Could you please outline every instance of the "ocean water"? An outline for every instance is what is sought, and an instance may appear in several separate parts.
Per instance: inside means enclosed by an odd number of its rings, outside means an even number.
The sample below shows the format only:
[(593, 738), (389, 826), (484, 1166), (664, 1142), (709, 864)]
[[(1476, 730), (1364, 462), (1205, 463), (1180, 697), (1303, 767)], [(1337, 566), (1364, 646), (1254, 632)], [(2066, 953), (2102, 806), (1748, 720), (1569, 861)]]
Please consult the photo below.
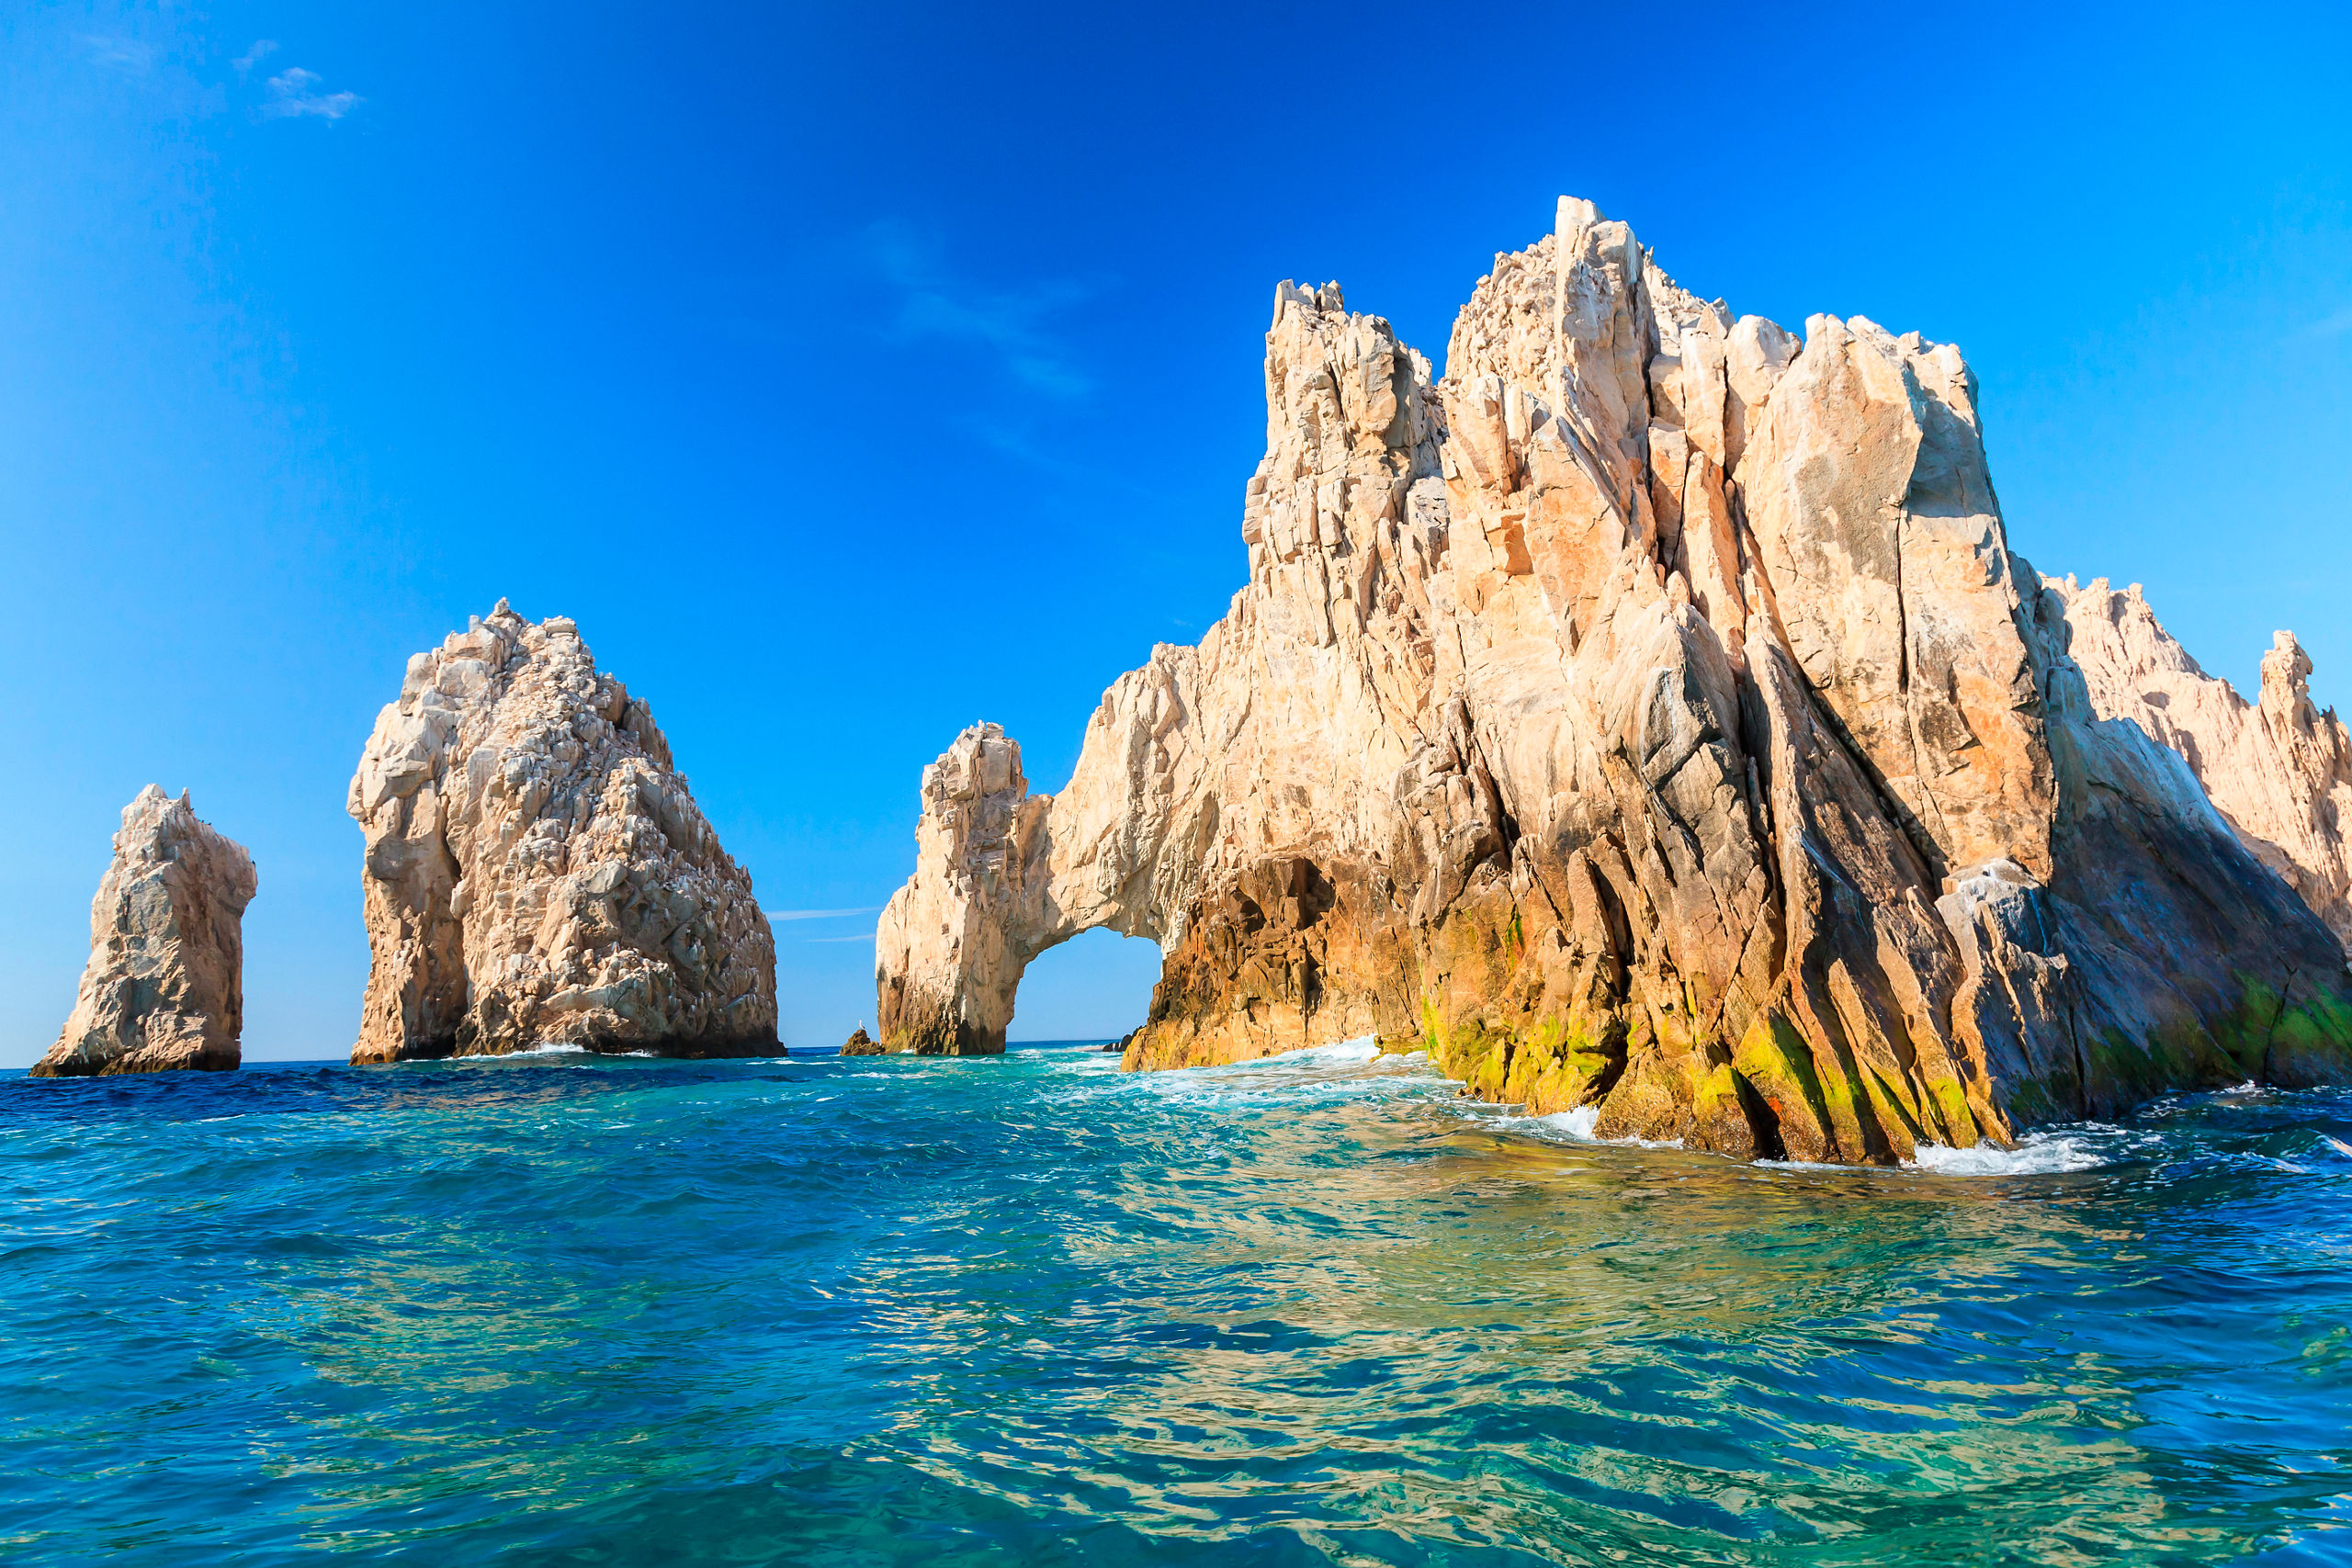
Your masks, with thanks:
[(2056, 1129), (2013, 1154), (1943, 1153), (1901, 1172), (1756, 1167), (1677, 1149), (1600, 1145), (1574, 1116), (1530, 1120), (1459, 1100), (1423, 1062), (1344, 1046), (1231, 1069), (1124, 1077), (1102, 1052), (1063, 1044), (977, 1061), (818, 1057), (703, 1065), (563, 1055), (356, 1070), (324, 1064), (67, 1084), (0, 1077), (0, 1558), (8, 1562), (674, 1564), (2352, 1562), (2352, 1097), (2239, 1091), (2167, 1101), (2125, 1125)]

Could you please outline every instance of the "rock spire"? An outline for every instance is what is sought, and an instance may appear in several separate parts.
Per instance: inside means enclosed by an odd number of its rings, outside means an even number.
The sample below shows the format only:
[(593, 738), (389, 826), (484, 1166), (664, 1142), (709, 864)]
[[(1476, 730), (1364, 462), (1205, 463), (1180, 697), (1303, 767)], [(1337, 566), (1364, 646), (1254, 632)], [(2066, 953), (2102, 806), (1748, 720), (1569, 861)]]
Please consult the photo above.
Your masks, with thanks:
[(777, 1050), (773, 937), (748, 875), (721, 848), (645, 704), (600, 670), (569, 618), (527, 623), (502, 600), (492, 614), (411, 660), (399, 699), (382, 710), (351, 786), (347, 808), (365, 832), (365, 918), (373, 958), (354, 1063), (511, 1052), (547, 1043), (690, 1056), (766, 1055)]
[(174, 1070), (232, 1070), (240, 1066), (242, 1019), (242, 915), (258, 890), (256, 874), (248, 852), (196, 818), (187, 792), (175, 801), (151, 784), (124, 809), (111, 860), (92, 905), (90, 953), (73, 1011), (58, 1041), (30, 1070), (34, 1077), (79, 1077)]
[(1103, 695), (1065, 788), (1029, 794), (1016, 745), (989, 725), (967, 731), (924, 776), (916, 870), (876, 933), (882, 1044), (963, 1052), (1000, 1050), (1022, 968), (1045, 948), (1097, 925), (1158, 940), (1165, 955), (1148, 1021), (1124, 1053), (1131, 1069), (1227, 1062), (1370, 1032), (1426, 1050), (1472, 1093), (1546, 1111), (1593, 1104), (1599, 1128), (1746, 1156), (1886, 1162), (1926, 1142), (1964, 1145), (2204, 1083), (2352, 1081), (2352, 992), (2336, 937), (2226, 823), (2179, 754), (2101, 714), (2073, 656), (2067, 600), (2012, 552), (1984, 457), (1975, 380), (1956, 349), (1855, 318), (1811, 317), (1801, 336), (1681, 289), (1623, 225), (1568, 197), (1550, 235), (1496, 262), (1456, 320), (1442, 378), (1379, 317), (1348, 311), (1336, 287), (1277, 288), (1266, 345), (1267, 450), (1242, 499), (1250, 580), (1196, 648), (1160, 647)]

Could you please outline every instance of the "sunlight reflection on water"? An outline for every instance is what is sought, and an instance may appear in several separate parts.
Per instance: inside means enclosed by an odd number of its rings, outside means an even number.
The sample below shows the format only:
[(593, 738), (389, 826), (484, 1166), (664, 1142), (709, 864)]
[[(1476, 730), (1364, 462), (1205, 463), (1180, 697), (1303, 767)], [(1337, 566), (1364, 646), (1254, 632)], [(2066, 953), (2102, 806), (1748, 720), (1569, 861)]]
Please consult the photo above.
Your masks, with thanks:
[(277, 1065), (221, 1077), (0, 1084), (6, 1409), (0, 1527), (13, 1562), (289, 1561), (339, 1549), (386, 1561), (968, 1562), (1883, 1562), (2319, 1554), (2337, 1538), (2352, 1301), (2352, 1099), (2245, 1091), (2166, 1102), (2123, 1128), (2057, 1128), (1996, 1161), (1947, 1150), (1895, 1172), (1777, 1168), (1590, 1141), (1590, 1125), (1464, 1102), (1419, 1058), (1354, 1043), (1227, 1069), (1126, 1076), (1101, 1051), (1043, 1046), (978, 1062), (869, 1057), (680, 1064), (559, 1056), (368, 1070)]

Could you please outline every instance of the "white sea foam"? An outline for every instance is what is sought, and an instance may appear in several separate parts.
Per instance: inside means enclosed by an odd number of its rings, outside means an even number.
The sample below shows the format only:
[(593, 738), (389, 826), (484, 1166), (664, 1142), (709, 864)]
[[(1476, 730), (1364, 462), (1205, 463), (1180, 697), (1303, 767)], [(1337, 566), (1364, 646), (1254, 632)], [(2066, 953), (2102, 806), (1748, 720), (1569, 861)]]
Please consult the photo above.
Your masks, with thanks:
[(1167, 1072), (1152, 1076), (1171, 1085), (1204, 1079), (1267, 1077), (1272, 1079), (1286, 1079), (1305, 1069), (1310, 1077), (1317, 1069), (1355, 1067), (1379, 1060), (1382, 1054), (1374, 1036), (1366, 1035), (1327, 1044), (1273, 1054), (1239, 1062)]
[(1476, 1118), (1497, 1130), (1518, 1134), (1531, 1134), (1545, 1142), (1564, 1141), (1605, 1146), (1653, 1149), (1681, 1149), (1682, 1140), (1653, 1140), (1635, 1137), (1606, 1138), (1598, 1134), (1599, 1102), (1589, 1102), (1569, 1110), (1533, 1116), (1516, 1114), (1507, 1111)]
[(1244, 1070), (1263, 1066), (1340, 1065), (1371, 1062), (1382, 1055), (1374, 1035), (1363, 1035), (1331, 1043), (1275, 1054), (1209, 1071)]
[(2348, 1145), (2330, 1134), (2322, 1134), (2323, 1139), (2339, 1154), (2352, 1159), (2352, 1145)]
[(1582, 1141), (1598, 1141), (1597, 1125), (1600, 1108), (1596, 1101), (1566, 1111), (1533, 1119), (1536, 1122), (1555, 1127), (1571, 1137)]
[(1374, 1037), (1367, 1035), (1230, 1064), (1137, 1074), (1117, 1073), (1117, 1059), (1104, 1055), (1101, 1070), (1116, 1080), (1108, 1093), (1144, 1093), (1177, 1100), (1250, 1106), (1394, 1096), (1406, 1087), (1436, 1081), (1424, 1054), (1383, 1054)]
[(2029, 1134), (2013, 1148), (2003, 1149), (1988, 1143), (1964, 1149), (1927, 1143), (1918, 1145), (1909, 1167), (1940, 1175), (1960, 1176), (2000, 1176), (2064, 1173), (2091, 1169), (2109, 1164), (2114, 1150), (2098, 1148), (2091, 1132), (2112, 1134), (2117, 1130), (2095, 1125), (2087, 1129)]
[(529, 1047), (492, 1055), (462, 1055), (447, 1059), (459, 1064), (486, 1065), (525, 1057), (588, 1060), (603, 1057), (616, 1057), (644, 1059), (661, 1059), (661, 1053), (644, 1050), (596, 1052), (577, 1043), (566, 1042), (546, 1042)]

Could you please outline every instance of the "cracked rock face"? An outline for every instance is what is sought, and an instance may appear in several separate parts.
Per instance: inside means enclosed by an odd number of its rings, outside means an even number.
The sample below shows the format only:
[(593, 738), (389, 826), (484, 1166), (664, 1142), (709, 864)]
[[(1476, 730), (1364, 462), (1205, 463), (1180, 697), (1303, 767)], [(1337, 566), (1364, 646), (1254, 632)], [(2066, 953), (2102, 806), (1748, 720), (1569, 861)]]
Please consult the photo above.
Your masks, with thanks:
[(1442, 378), (1378, 317), (1349, 312), (1337, 286), (1279, 288), (1266, 344), (1267, 452), (1243, 498), (1250, 580), (1195, 649), (1163, 646), (1106, 692), (1064, 790), (1030, 795), (1015, 744), (990, 725), (969, 729), (924, 776), (917, 868), (876, 931), (880, 1032), (886, 1049), (1001, 1050), (1022, 969), (1038, 952), (1097, 925), (1160, 942), (1163, 976), (1124, 1063), (1134, 1069), (1228, 1062), (1368, 1033), (1430, 1055), (1472, 1093), (1546, 1112), (1595, 1104), (1600, 1130), (1742, 1155), (1885, 1162), (1925, 1142), (1963, 1145), (2199, 1084), (2352, 1082), (2352, 998), (2335, 936), (2226, 822), (2179, 753), (2101, 709), (2073, 656), (2068, 602), (2011, 551), (1984, 457), (1973, 379), (1956, 350), (1859, 319), (1811, 318), (1802, 338), (1678, 288), (1623, 224), (1567, 198), (1553, 234), (1497, 262), (1457, 318)]
[(644, 703), (600, 670), (568, 618), (526, 623), (502, 601), (492, 615), (411, 660), (399, 700), (382, 710), (351, 786), (347, 807), (367, 836), (363, 890), (372, 964), (354, 1064), (519, 1051), (546, 1043), (689, 1056), (766, 1055), (776, 1051), (774, 940), (747, 874), (720, 847)]
[(232, 1070), (241, 1065), (242, 995), (242, 915), (258, 889), (254, 867), (247, 851), (197, 818), (186, 792), (175, 801), (151, 784), (124, 810), (112, 860), (92, 905), (90, 954), (74, 1010), (56, 1044), (30, 1069), (34, 1077), (80, 1077), (173, 1070)]

